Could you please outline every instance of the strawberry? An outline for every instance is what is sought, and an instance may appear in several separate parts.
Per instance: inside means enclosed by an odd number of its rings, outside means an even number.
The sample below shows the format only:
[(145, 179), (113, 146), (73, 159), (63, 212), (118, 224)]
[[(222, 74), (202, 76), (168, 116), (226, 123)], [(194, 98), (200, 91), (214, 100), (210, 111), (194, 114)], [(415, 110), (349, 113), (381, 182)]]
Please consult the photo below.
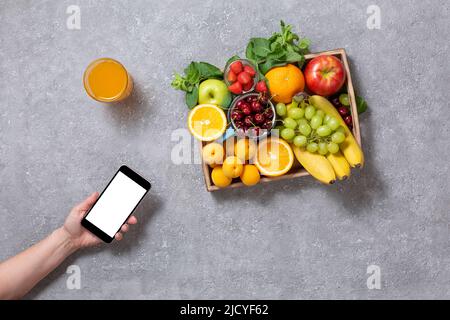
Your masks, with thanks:
[(250, 91), (252, 89), (254, 82), (252, 78), (249, 83), (248, 81), (248, 83), (243, 85), (243, 91)]
[(240, 82), (236, 81), (236, 82), (229, 86), (228, 85), (228, 90), (233, 93), (239, 95), (237, 94), (241, 94), (243, 90), (242, 85)]
[(268, 90), (268, 89), (265, 81), (263, 80), (259, 81), (256, 85), (255, 91), (256, 89), (256, 91), (261, 93), (269, 91)]
[(256, 71), (250, 66), (249, 67), (248, 65), (244, 67), (244, 71), (248, 73), (251, 77), (254, 77), (256, 75)]
[(228, 74), (227, 79), (230, 83), (234, 83), (237, 79), (237, 78), (236, 74), (232, 71), (230, 70)]
[(243, 65), (241, 61), (238, 60), (234, 62), (230, 65), (230, 68), (236, 75), (242, 72), (243, 70)]
[(239, 82), (243, 85), (245, 85), (252, 81), (252, 77), (247, 72), (243, 71), (244, 72), (239, 73), (237, 77), (238, 82)]

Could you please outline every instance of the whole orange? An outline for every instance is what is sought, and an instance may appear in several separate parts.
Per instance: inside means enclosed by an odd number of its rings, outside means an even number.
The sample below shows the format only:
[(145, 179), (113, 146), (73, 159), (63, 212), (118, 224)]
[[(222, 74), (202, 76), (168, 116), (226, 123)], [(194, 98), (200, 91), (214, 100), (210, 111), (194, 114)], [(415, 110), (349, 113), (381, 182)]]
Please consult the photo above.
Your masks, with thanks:
[(303, 91), (305, 86), (305, 80), (302, 71), (297, 67), (291, 64), (287, 65), (273, 68), (267, 72), (265, 76), (268, 80), (270, 93), (274, 97), (272, 98), (275, 102), (290, 103), (294, 95), (298, 93)]

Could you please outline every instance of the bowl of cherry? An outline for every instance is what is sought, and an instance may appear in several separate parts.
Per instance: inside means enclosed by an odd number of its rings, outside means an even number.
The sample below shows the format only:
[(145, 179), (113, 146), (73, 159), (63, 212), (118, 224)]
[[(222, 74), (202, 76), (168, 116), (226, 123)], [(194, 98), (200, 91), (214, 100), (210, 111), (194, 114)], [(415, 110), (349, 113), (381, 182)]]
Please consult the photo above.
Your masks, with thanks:
[(275, 125), (275, 107), (265, 93), (248, 93), (246, 94), (236, 97), (229, 109), (228, 114), (231, 123), (237, 134), (243, 134), (251, 138), (257, 138), (259, 139), (267, 136), (270, 131)]

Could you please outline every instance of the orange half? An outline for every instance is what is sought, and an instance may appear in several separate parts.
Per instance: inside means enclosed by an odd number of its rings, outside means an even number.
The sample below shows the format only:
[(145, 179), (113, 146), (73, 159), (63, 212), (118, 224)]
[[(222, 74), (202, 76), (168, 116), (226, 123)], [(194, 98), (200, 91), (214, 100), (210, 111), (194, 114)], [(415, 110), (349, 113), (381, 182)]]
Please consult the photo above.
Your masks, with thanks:
[(281, 139), (273, 137), (267, 139), (260, 142), (258, 146), (258, 150), (255, 159), (255, 164), (258, 169), (260, 173), (266, 176), (280, 176), (288, 172), (291, 168), (294, 162), (294, 156), (293, 152), (291, 148), (287, 142)]

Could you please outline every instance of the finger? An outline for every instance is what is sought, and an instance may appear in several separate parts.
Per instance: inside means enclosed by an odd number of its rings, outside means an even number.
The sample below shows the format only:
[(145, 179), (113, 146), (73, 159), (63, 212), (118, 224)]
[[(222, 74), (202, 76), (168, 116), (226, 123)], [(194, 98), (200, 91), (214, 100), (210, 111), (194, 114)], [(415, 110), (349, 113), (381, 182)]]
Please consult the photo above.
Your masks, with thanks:
[(123, 237), (122, 233), (118, 232), (117, 234), (116, 232), (115, 238), (118, 242), (119, 241), (123, 239)]
[(89, 210), (98, 198), (99, 197), (99, 193), (98, 192), (94, 192), (81, 203), (77, 205), (77, 209), (81, 211), (85, 211)]
[(138, 220), (137, 220), (136, 216), (132, 215), (134, 216), (132, 216), (128, 219), (127, 223), (132, 225), (137, 224)]
[(128, 224), (124, 224), (121, 228), (121, 232), (126, 233), (124, 232), (128, 232), (129, 228), (129, 225)]

